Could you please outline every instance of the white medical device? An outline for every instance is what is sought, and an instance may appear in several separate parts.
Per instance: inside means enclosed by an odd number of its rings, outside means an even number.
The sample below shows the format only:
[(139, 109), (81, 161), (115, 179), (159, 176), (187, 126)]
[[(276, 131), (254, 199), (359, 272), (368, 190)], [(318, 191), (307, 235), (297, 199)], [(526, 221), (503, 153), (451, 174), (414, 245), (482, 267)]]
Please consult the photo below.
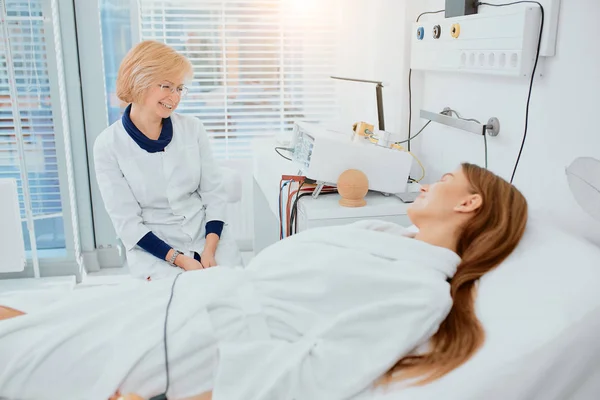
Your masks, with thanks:
[(380, 146), (362, 138), (354, 140), (354, 132), (350, 130), (329, 129), (325, 126), (317, 124), (304, 122), (295, 122), (292, 140), (292, 160), (299, 168), (299, 173), (322, 184), (335, 185), (341, 173), (348, 169), (356, 169), (361, 171), (367, 176), (369, 183), (369, 189), (389, 194), (405, 192), (413, 160), (412, 156), (407, 152)]

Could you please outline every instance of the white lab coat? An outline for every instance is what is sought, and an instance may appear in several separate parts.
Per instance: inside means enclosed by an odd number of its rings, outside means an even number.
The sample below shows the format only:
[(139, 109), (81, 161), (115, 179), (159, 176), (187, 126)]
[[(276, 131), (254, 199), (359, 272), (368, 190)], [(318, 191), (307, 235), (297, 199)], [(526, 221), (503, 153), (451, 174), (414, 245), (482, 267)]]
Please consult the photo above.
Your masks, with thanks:
[[(203, 125), (197, 118), (174, 113), (171, 117), (173, 125), (173, 139), (163, 152), (150, 153), (140, 148), (126, 132), (121, 121), (117, 121), (100, 134), (94, 145), (95, 171), (102, 198), (117, 234), (125, 246), (129, 268), (134, 276), (154, 279), (177, 274), (180, 270), (169, 265), (166, 261), (158, 259), (136, 245), (139, 240), (150, 231), (171, 246), (189, 256), (195, 251), (201, 254), (205, 244), (205, 222), (212, 220), (226, 221), (226, 205), (227, 197), (219, 168), (212, 156), (208, 136)], [(223, 230), (215, 257), (218, 264), (233, 266), (242, 264), (242, 259), (234, 241), (227, 229)]]
[[(176, 400), (214, 389), (214, 400), (333, 400), (369, 398), (370, 386), (399, 359), (427, 341), (433, 335), (451, 307), (448, 279), (454, 274), (460, 259), (454, 252), (403, 236), (407, 233), (396, 225), (380, 222), (367, 222), (354, 225), (308, 230), (277, 243), (261, 252), (246, 269), (218, 267), (182, 274), (176, 284), (168, 324), (168, 347), (171, 383), (168, 398)], [(43, 400), (61, 398), (95, 400), (105, 400), (119, 387), (122, 393), (134, 392), (146, 398), (162, 393), (166, 384), (163, 342), (165, 306), (169, 298), (172, 279), (141, 284), (134, 291), (128, 288), (86, 289), (39, 312), (0, 323), (0, 397)]]

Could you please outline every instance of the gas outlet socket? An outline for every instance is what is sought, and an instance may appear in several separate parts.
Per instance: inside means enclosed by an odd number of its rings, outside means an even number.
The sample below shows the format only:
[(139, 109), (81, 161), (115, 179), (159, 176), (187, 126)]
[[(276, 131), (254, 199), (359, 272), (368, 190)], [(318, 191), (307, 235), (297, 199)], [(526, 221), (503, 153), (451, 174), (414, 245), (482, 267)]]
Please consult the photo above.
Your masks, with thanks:
[(461, 32), (461, 28), (460, 24), (456, 23), (451, 26), (451, 36), (456, 39), (457, 38), (459, 37)]

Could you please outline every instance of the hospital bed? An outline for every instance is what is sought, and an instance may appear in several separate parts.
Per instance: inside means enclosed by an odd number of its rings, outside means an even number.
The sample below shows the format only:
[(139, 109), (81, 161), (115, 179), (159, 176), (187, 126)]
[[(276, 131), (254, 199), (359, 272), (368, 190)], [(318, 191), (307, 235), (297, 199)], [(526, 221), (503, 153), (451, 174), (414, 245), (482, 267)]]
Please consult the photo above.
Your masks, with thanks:
[[(600, 341), (596, 338), (600, 330), (600, 296), (596, 293), (600, 284), (600, 249), (583, 239), (554, 227), (533, 216), (530, 220), (524, 236), (517, 248), (503, 264), (483, 278), (479, 283), (476, 310), (486, 332), (486, 340), (481, 350), (462, 366), (440, 379), (424, 386), (408, 387), (402, 384), (396, 384), (364, 393), (358, 400), (430, 400), (434, 399), (455, 400), (521, 400), (558, 400), (566, 399), (583, 400), (600, 398)], [(32, 311), (53, 301), (61, 295), (54, 293), (41, 294), (27, 297), (28, 304), (8, 301), (3, 304), (27, 311)]]
[(398, 384), (387, 389), (377, 389), (372, 396), (372, 400), (430, 400), (434, 399), (453, 400), (538, 400), (591, 400), (600, 398), (600, 296), (597, 291), (600, 286), (600, 249), (583, 239), (554, 227), (534, 216), (530, 220), (523, 239), (512, 255), (499, 267), (487, 275), (479, 282), (476, 312), (486, 331), (486, 339), (482, 348), (468, 362), (439, 380), (421, 387), (408, 387)]

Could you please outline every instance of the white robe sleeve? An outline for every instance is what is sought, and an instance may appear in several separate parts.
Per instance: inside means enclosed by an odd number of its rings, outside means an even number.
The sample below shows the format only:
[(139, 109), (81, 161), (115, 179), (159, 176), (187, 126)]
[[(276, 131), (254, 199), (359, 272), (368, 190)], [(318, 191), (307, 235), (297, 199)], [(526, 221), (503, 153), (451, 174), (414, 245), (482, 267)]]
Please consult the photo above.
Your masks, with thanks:
[(421, 286), (421, 290), (411, 291), (400, 299), (372, 303), (352, 312), (343, 314), (327, 327), (294, 343), (271, 341), (225, 345), (221, 347), (219, 364), (214, 391), (213, 400), (339, 400), (352, 398), (367, 389), (402, 357), (427, 340), (434, 334), (450, 309), (451, 301), (449, 294), (445, 295), (443, 290), (434, 292)]
[(201, 162), (202, 168), (200, 184), (198, 190), (203, 202), (206, 207), (206, 222), (216, 220), (225, 222), (227, 197), (226, 188), (223, 181), (223, 177), (219, 166), (214, 159), (209, 140), (208, 135), (202, 123), (196, 119)]
[(135, 247), (138, 241), (150, 231), (143, 223), (142, 214), (142, 210), (120, 168), (118, 162), (110, 148), (102, 136), (99, 137), (94, 146), (94, 156), (95, 172), (100, 191), (105, 207), (110, 217), (118, 237), (119, 237), (128, 251)]

